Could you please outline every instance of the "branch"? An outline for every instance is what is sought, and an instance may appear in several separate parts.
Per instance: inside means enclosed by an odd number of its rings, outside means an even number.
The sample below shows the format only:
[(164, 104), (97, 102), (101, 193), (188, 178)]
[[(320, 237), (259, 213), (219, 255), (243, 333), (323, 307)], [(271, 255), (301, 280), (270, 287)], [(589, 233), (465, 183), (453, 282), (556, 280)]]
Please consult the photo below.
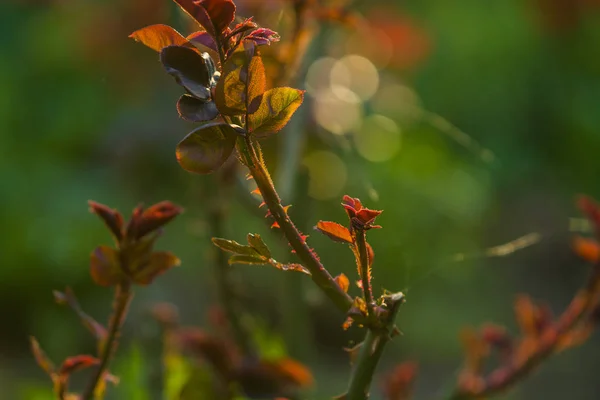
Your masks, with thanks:
[(322, 264), (316, 254), (309, 247), (303, 237), (285, 211), (268, 172), (259, 154), (261, 145), (252, 142), (248, 136), (238, 141), (238, 149), (245, 164), (254, 178), (265, 202), (275, 220), (279, 225), (293, 249), (303, 262), (311, 274), (311, 278), (342, 312), (347, 312), (351, 307), (353, 302), (350, 296), (342, 290)]
[(383, 328), (370, 328), (363, 343), (361, 344), (355, 366), (351, 378), (348, 390), (344, 400), (366, 400), (369, 396), (369, 390), (373, 376), (382, 353), (386, 344), (393, 336), (395, 328), (394, 322), (400, 305), (404, 302), (404, 295), (400, 292), (390, 295), (383, 296), (382, 312), (387, 312), (387, 315), (380, 321), (384, 323)]
[(109, 362), (117, 347), (120, 330), (125, 320), (128, 307), (133, 296), (131, 289), (131, 284), (127, 281), (116, 286), (114, 301), (114, 311), (110, 318), (108, 336), (102, 347), (102, 351), (100, 357), (101, 362), (88, 384), (84, 393), (81, 398), (83, 400), (89, 400), (93, 398), (98, 384), (104, 377), (105, 372), (107, 371)]

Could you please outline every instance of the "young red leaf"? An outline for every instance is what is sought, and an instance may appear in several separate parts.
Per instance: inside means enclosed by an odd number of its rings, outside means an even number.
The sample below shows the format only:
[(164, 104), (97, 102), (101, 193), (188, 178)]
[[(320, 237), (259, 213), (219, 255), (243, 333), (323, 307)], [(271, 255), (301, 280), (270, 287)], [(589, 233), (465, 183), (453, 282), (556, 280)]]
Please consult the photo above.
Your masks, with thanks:
[(160, 51), (160, 60), (164, 67), (167, 73), (174, 77), (177, 83), (185, 88), (191, 94), (195, 97), (202, 100), (210, 100), (210, 78), (209, 69), (206, 59), (195, 51), (187, 47), (175, 46), (167, 46)]
[(107, 246), (99, 246), (91, 253), (90, 270), (93, 280), (98, 284), (102, 286), (110, 286), (115, 285), (127, 277), (123, 273), (120, 267), (119, 258), (117, 253), (114, 249)]
[(248, 122), (249, 132), (256, 137), (262, 138), (267, 137), (281, 130), (289, 121), (293, 114), (302, 103), (304, 92), (300, 90), (286, 87), (270, 89), (259, 98), (260, 102), (258, 106), (255, 105), (254, 100), (250, 108), (257, 111), (249, 115)]
[(223, 250), (234, 254), (241, 255), (254, 256), (258, 256), (259, 254), (256, 249), (252, 247), (247, 245), (243, 245), (235, 241), (219, 238), (212, 238), (213, 244)]
[(228, 159), (232, 152), (236, 142), (237, 134), (235, 130), (230, 125), (218, 122), (213, 122), (200, 127), (189, 134), (178, 144), (176, 154), (179, 163), (186, 171), (202, 174), (212, 173), (217, 169)]
[(176, 256), (169, 252), (153, 252), (150, 257), (149, 263), (145, 265), (134, 273), (132, 278), (134, 282), (140, 285), (147, 285), (153, 282), (155, 278), (173, 267), (180, 265), (180, 260)]
[(123, 218), (121, 214), (117, 211), (99, 203), (90, 200), (88, 203), (90, 207), (90, 211), (95, 214), (99, 216), (104, 222), (118, 241), (122, 239)]
[(178, 32), (170, 26), (162, 24), (156, 24), (138, 30), (132, 33), (129, 37), (137, 41), (158, 52), (159, 52), (164, 48), (168, 46), (190, 46), (189, 42)]
[(136, 238), (138, 239), (160, 228), (169, 222), (178, 215), (182, 213), (183, 209), (181, 207), (177, 206), (169, 201), (162, 201), (144, 210), (137, 224), (136, 231)]
[(352, 236), (347, 228), (337, 223), (328, 221), (319, 221), (315, 229), (316, 229), (327, 236), (333, 240), (337, 242), (352, 243)]
[[(195, 4), (197, 4), (205, 9), (209, 17), (215, 32), (218, 34), (222, 33), (234, 20), (235, 16), (236, 7), (232, 0), (201, 0)], [(209, 31), (208, 27), (204, 27)]]
[(252, 32), (243, 39), (253, 41), (257, 45), (269, 45), (273, 42), (276, 42), (280, 40), (280, 37), (278, 33), (266, 28), (259, 28)]
[(206, 101), (198, 99), (188, 94), (184, 94), (179, 98), (177, 105), (177, 110), (180, 117), (185, 120), (191, 122), (203, 122), (215, 119), (219, 114), (217, 107), (213, 101)]
[(252, 21), (252, 17), (251, 17), (237, 24), (225, 37), (230, 38), (236, 35), (258, 28), (258, 25), (254, 22)]
[(259, 234), (247, 234), (247, 240), (250, 246), (256, 250), (258, 254), (266, 258), (270, 259), (272, 256), (270, 251), (268, 247), (262, 239)]
[(30, 338), (30, 343), (32, 352), (39, 366), (47, 373), (52, 376), (55, 372), (55, 368), (52, 362), (41, 348), (38, 341), (32, 336)]
[(63, 362), (59, 371), (59, 374), (63, 376), (67, 376), (74, 372), (100, 363), (100, 360), (92, 356), (86, 355), (80, 355), (76, 356), (70, 357)]
[(204, 31), (198, 31), (187, 36), (187, 40), (192, 43), (195, 47), (201, 49), (201, 45), (213, 51), (218, 52), (218, 48), (214, 39), (208, 32)]
[(342, 273), (334, 278), (336, 282), (344, 292), (348, 292), (349, 286), (349, 280), (345, 274)]

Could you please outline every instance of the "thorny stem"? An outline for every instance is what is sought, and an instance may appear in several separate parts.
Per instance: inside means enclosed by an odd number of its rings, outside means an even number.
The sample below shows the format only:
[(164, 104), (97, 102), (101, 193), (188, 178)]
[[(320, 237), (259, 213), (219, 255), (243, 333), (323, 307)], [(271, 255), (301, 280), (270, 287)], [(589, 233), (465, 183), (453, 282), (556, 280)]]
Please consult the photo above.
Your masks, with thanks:
[(390, 295), (384, 296), (382, 307), (387, 313), (386, 318), (382, 318), (383, 328), (369, 328), (364, 341), (360, 346), (358, 355), (346, 395), (345, 400), (365, 400), (369, 398), (369, 390), (373, 376), (385, 346), (392, 337), (395, 326), (394, 322), (400, 306), (404, 301), (404, 295), (400, 292)]
[(309, 247), (298, 230), (285, 211), (268, 172), (257, 152), (260, 148), (258, 143), (253, 143), (249, 136), (245, 136), (243, 140), (238, 140), (238, 149), (251, 174), (254, 178), (264, 200), (272, 215), (285, 235), (289, 243), (311, 274), (311, 278), (342, 312), (348, 312), (353, 302), (350, 296), (342, 290)]
[(562, 337), (573, 329), (593, 311), (598, 299), (595, 295), (600, 289), (600, 265), (595, 265), (593, 270), (586, 284), (575, 296), (567, 308), (560, 317), (554, 326), (548, 328), (542, 333), (536, 351), (520, 364), (510, 363), (497, 369), (487, 376), (482, 387), (477, 390), (466, 390), (459, 387), (450, 395), (449, 400), (461, 400), (485, 398), (507, 390), (521, 379), (525, 377), (545, 360), (554, 353)]
[(110, 318), (107, 340), (101, 347), (100, 364), (94, 373), (86, 388), (84, 393), (81, 398), (83, 400), (89, 400), (93, 398), (98, 383), (103, 379), (108, 367), (111, 358), (116, 350), (118, 344), (117, 340), (126, 317), (128, 307), (133, 296), (131, 289), (131, 284), (128, 282), (124, 282), (116, 286), (114, 300), (114, 311)]
[(374, 318), (374, 305), (371, 282), (370, 279), (370, 268), (367, 249), (366, 235), (366, 231), (362, 229), (354, 229), (355, 235), (355, 243), (358, 254), (357, 261), (362, 283), (362, 287), (365, 299), (369, 319)]

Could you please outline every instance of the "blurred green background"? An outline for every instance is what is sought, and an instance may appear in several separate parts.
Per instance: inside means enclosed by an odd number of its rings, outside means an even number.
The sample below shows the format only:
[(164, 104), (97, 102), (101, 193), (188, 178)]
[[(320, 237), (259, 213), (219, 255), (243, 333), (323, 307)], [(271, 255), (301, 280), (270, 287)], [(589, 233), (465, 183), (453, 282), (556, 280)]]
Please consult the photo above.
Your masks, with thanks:
[[(357, 2), (354, 10), (364, 16), (361, 29), (329, 25), (309, 52), (302, 84), (309, 94), (296, 119), (306, 134), (305, 146), (299, 148), (299, 175), (308, 172), (308, 189), (298, 184), (291, 216), (300, 214), (306, 231), (320, 219), (345, 221), (339, 202), (343, 193), (361, 198), (369, 207), (386, 210), (377, 221), (385, 228), (369, 234), (376, 253), (374, 287), (405, 291), (408, 299), (397, 321), (404, 334), (389, 346), (378, 371), (382, 373), (404, 360), (420, 361), (416, 398), (439, 398), (450, 387), (463, 360), (458, 334), (462, 327), (492, 321), (515, 328), (511, 305), (516, 294), (526, 292), (549, 303), (558, 314), (585, 277), (588, 268), (570, 252), (570, 218), (579, 216), (572, 202), (578, 192), (599, 196), (600, 98), (600, 2), (591, 0), (413, 1)], [(90, 198), (128, 213), (137, 204), (169, 199), (185, 207), (186, 213), (168, 227), (158, 246), (179, 255), (183, 264), (136, 294), (114, 370), (123, 378), (109, 399), (159, 398), (148, 382), (147, 366), (156, 362), (158, 331), (147, 310), (157, 301), (177, 304), (184, 324), (204, 326), (208, 308), (216, 302), (206, 198), (215, 184), (212, 177), (193, 176), (180, 169), (174, 157), (175, 144), (193, 127), (178, 119), (174, 103), (182, 92), (163, 71), (154, 52), (126, 38), (132, 31), (153, 23), (168, 23), (187, 32), (186, 22), (175, 6), (166, 0), (5, 0), (0, 3), (0, 312), (0, 399), (48, 399), (50, 383), (29, 354), (28, 337), (34, 334), (56, 363), (72, 354), (93, 352), (93, 342), (70, 311), (53, 303), (52, 290), (72, 286), (86, 310), (104, 322), (110, 310), (110, 290), (93, 286), (88, 270), (89, 252), (98, 244), (111, 242), (103, 226), (86, 208)], [(251, 307), (247, 311), (274, 337), (289, 337), (287, 352), (310, 366), (318, 383), (312, 398), (326, 398), (343, 392), (350, 369), (343, 348), (363, 336), (360, 330), (341, 331), (342, 318), (301, 275), (297, 277), (310, 316), (304, 326), (305, 337), (291, 337), (280, 304), (288, 304), (290, 280), (281, 271), (240, 266), (236, 269)], [(584, 346), (556, 356), (505, 399), (598, 399), (599, 339), (594, 336)], [(247, 232), (260, 232), (274, 248), (281, 243), (238, 197), (232, 200), (226, 235), (241, 242)], [(311, 230), (310, 241), (334, 276), (341, 272), (357, 280), (350, 251)], [(283, 1), (238, 1), (238, 16), (256, 15), (259, 23), (273, 22), (284, 31), (289, 6)], [(535, 232), (540, 241), (504, 257), (493, 257), (488, 249)], [(277, 153), (283, 133), (265, 142), (267, 160), (276, 174), (282, 170)], [(373, 399), (380, 398), (380, 375), (375, 379)], [(287, 247), (280, 245), (277, 253), (283, 257)]]

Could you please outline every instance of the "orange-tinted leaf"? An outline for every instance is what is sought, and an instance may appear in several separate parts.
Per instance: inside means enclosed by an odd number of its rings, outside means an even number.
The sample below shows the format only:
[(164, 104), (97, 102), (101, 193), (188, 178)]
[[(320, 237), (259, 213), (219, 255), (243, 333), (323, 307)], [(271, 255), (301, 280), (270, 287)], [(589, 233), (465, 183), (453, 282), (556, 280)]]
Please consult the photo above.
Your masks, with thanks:
[(198, 1), (184, 0), (175, 0), (180, 6), (213, 36), (216, 36), (224, 31), (235, 18), (235, 12), (236, 8), (232, 0), (202, 0)]
[(83, 324), (94, 336), (98, 341), (104, 341), (107, 335), (107, 331), (105, 327), (83, 311), (71, 289), (67, 287), (66, 291), (64, 293), (57, 291), (53, 291), (56, 303), (68, 305), (78, 316), (81, 320)]
[(342, 273), (334, 278), (336, 282), (344, 292), (348, 292), (349, 286), (349, 280), (345, 274)]
[(314, 379), (312, 374), (310, 370), (303, 364), (295, 360), (289, 358), (285, 358), (273, 362), (274, 364), (281, 374), (287, 378), (300, 387), (309, 387), (314, 383)]
[(575, 253), (584, 259), (590, 262), (597, 263), (600, 259), (600, 244), (596, 241), (592, 239), (585, 238), (578, 236), (573, 239), (572, 247)]
[(88, 355), (80, 355), (76, 356), (70, 357), (63, 362), (59, 371), (59, 374), (63, 376), (69, 375), (74, 372), (100, 363), (100, 360), (92, 356)]
[(272, 257), (270, 250), (263, 240), (259, 234), (247, 234), (247, 240), (250, 246), (255, 249), (257, 253), (266, 258), (269, 259)]
[(118, 241), (122, 240), (123, 217), (118, 211), (96, 202), (90, 200), (88, 203), (90, 207), (90, 211), (95, 214), (99, 216), (104, 222)]
[(220, 238), (212, 238), (213, 244), (225, 251), (238, 255), (259, 256), (258, 251), (252, 247), (247, 245), (243, 245), (233, 240), (229, 240)]
[(256, 111), (249, 115), (248, 121), (249, 131), (257, 138), (267, 137), (281, 130), (288, 122), (298, 107), (302, 104), (304, 92), (301, 90), (285, 87), (271, 89), (264, 93), (260, 99), (260, 103), (258, 106), (252, 105), (251, 109)]
[(268, 264), (268, 260), (262, 256), (258, 255), (253, 256), (249, 255), (234, 255), (229, 258), (228, 262), (231, 266), (231, 264), (241, 264), (260, 265)]
[(47, 373), (52, 376), (55, 372), (55, 368), (52, 362), (41, 348), (37, 340), (32, 336), (30, 338), (30, 344), (32, 352), (39, 366)]
[(210, 100), (210, 78), (209, 67), (206, 60), (207, 54), (200, 55), (195, 51), (189, 48), (180, 46), (167, 46), (160, 51), (160, 60), (164, 67), (167, 73), (174, 77), (175, 81), (186, 89), (190, 94), (199, 99), (206, 100)]
[(537, 321), (538, 309), (529, 296), (525, 295), (519, 295), (515, 301), (514, 307), (515, 311), (515, 315), (520, 328), (524, 336), (537, 336), (538, 332), (537, 325), (538, 327)]
[(160, 228), (169, 222), (178, 215), (184, 212), (182, 208), (168, 201), (162, 201), (144, 210), (140, 218), (136, 228), (136, 234), (138, 239)]
[(143, 28), (132, 33), (129, 37), (137, 41), (158, 52), (159, 52), (164, 48), (168, 46), (189, 46), (188, 41), (178, 32), (170, 26), (161, 24), (157, 24)]
[(115, 249), (107, 246), (98, 246), (91, 254), (90, 268), (91, 276), (96, 283), (102, 286), (110, 286), (115, 285), (123, 280), (125, 277), (120, 267), (119, 258)]
[(369, 243), (366, 243), (367, 254), (369, 266), (370, 266), (373, 264), (374, 258), (374, 251), (372, 247)]
[(216, 104), (212, 101), (206, 101), (198, 99), (188, 94), (184, 94), (179, 98), (177, 105), (177, 110), (180, 117), (185, 120), (191, 122), (203, 122), (215, 119), (219, 114)]
[(176, 153), (179, 164), (187, 171), (202, 174), (207, 174), (213, 172), (217, 169), (228, 159), (232, 152), (236, 142), (237, 134), (235, 130), (227, 124), (216, 122), (203, 125), (189, 134), (178, 144)]
[(251, 58), (248, 68), (247, 93), (246, 98), (246, 108), (250, 114), (254, 113), (256, 110), (252, 108), (251, 104), (257, 99), (256, 104), (257, 108), (261, 100), (258, 98), (265, 93), (266, 87), (266, 80), (265, 69), (261, 57), (257, 55)]
[(155, 278), (173, 267), (180, 265), (180, 260), (176, 256), (169, 252), (153, 252), (150, 257), (150, 262), (134, 273), (132, 277), (135, 283), (142, 285), (147, 285), (153, 282)]
[(319, 221), (315, 228), (333, 240), (337, 242), (352, 243), (352, 237), (349, 230), (345, 227), (335, 222), (325, 221)]

